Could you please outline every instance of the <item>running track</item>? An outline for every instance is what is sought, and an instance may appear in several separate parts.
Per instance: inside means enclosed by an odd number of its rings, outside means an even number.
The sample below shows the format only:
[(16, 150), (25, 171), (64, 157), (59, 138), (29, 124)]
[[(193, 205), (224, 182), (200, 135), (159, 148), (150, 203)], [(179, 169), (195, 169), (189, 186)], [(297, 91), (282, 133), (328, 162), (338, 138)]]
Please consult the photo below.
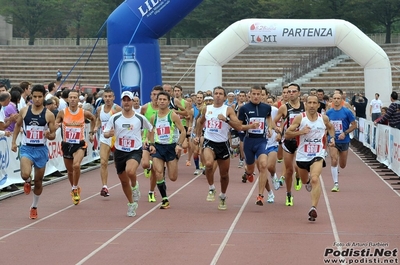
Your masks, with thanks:
[[(80, 181), (82, 202), (73, 207), (69, 193), (70, 189), (67, 179), (44, 187), (38, 210), (39, 218), (32, 221), (28, 217), (32, 196), (18, 195), (0, 201), (0, 250), (1, 264), (217, 264), (324, 264), (323, 256), (326, 248), (331, 248), (335, 242), (350, 243), (380, 242), (386, 244), (386, 251), (400, 247), (400, 194), (365, 164), (353, 151), (349, 152), (348, 167), (339, 173), (340, 193), (329, 192), (333, 185), (329, 159), (322, 175), (323, 193), (320, 200), (317, 221), (312, 223), (307, 220), (307, 214), (310, 207), (309, 193), (303, 187), (299, 192), (293, 189), (294, 207), (285, 206), (285, 187), (275, 192), (275, 203), (262, 206), (255, 205), (257, 183), (241, 183), (242, 170), (237, 168), (238, 158), (232, 160), (230, 171), (231, 180), (228, 190), (227, 211), (217, 210), (218, 201), (206, 202), (208, 186), (204, 175), (193, 177), (193, 167), (185, 167), (185, 156), (179, 163), (179, 176), (176, 182), (167, 181), (168, 192), (172, 207), (167, 210), (159, 210), (159, 197), (157, 204), (147, 203), (148, 180), (138, 171), (142, 195), (136, 217), (126, 217), (127, 205), (112, 163), (109, 167), (109, 177), (110, 197), (104, 198), (99, 195), (100, 183), (99, 169), (83, 173)], [(349, 247), (332, 247), (340, 251)], [(216, 180), (217, 194), (220, 186)], [(364, 247), (353, 247), (360, 250)]]

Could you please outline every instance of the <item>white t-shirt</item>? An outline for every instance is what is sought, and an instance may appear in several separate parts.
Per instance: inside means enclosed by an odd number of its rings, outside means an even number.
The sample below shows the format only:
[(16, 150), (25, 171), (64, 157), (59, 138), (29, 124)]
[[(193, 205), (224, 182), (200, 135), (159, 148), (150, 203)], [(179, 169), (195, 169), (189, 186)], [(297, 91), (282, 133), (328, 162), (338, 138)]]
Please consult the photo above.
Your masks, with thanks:
[(60, 111), (65, 109), (68, 105), (66, 101), (62, 98), (60, 98), (59, 103), (59, 105), (58, 110)]
[(20, 99), (20, 102), (18, 104), (18, 110), (20, 110), (27, 105), (25, 100), (22, 96)]
[(5, 115), (4, 111), (5, 107), (2, 107), (0, 111), (0, 122), (3, 122), (4, 124), (5, 120)]
[(381, 113), (381, 111), (382, 105), (383, 105), (381, 100), (379, 99), (373, 99), (370, 104), (371, 107), (372, 105), (372, 113)]

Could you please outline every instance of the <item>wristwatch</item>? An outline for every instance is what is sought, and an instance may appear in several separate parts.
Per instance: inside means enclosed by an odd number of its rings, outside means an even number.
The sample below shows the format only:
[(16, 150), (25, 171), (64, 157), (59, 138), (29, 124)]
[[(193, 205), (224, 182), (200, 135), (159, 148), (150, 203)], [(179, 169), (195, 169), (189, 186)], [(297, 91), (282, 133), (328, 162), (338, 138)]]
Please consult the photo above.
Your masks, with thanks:
[(225, 122), (228, 123), (230, 122), (230, 118), (228, 117), (227, 116)]

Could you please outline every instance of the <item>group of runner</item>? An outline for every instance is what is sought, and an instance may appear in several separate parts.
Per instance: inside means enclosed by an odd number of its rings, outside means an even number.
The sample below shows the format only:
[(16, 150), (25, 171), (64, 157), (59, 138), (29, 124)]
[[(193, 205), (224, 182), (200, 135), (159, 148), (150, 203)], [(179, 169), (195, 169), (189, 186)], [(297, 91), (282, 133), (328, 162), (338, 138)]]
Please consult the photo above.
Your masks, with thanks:
[[(126, 91), (121, 94), (121, 106), (114, 103), (115, 99), (112, 89), (106, 89), (103, 94), (104, 104), (98, 108), (95, 115), (78, 107), (79, 91), (69, 90), (67, 109), (59, 112), (56, 117), (43, 106), (45, 91), (43, 86), (34, 86), (32, 90), (33, 104), (20, 111), (12, 141), (12, 151), (17, 151), (16, 139), (22, 126), (21, 167), (21, 177), (25, 181), (24, 190), (27, 195), (31, 189), (31, 167), (35, 170), (33, 202), (30, 209), (30, 219), (36, 219), (39, 196), (42, 191), (42, 181), (48, 159), (46, 139), (54, 140), (57, 127), (62, 128), (62, 148), (64, 161), (71, 187), (70, 194), (74, 205), (79, 205), (81, 190), (79, 186), (80, 166), (86, 152), (85, 121), (90, 122), (89, 141), (93, 141), (93, 136), (99, 132), (100, 142), (101, 180), (102, 184), (100, 195), (106, 197), (110, 195), (107, 185), (108, 173), (107, 169), (110, 152), (114, 151), (115, 166), (124, 193), (128, 201), (127, 216), (135, 216), (141, 194), (137, 177), (137, 169), (141, 166), (149, 180), (148, 202), (156, 202), (155, 189), (156, 185), (161, 197), (161, 209), (169, 209), (170, 203), (166, 189), (165, 174), (174, 182), (178, 176), (178, 160), (183, 152), (188, 152), (187, 166), (191, 166), (191, 156), (195, 165), (194, 175), (205, 174), (209, 185), (206, 201), (214, 201), (216, 193), (214, 182), (215, 170), (219, 168), (221, 186), (220, 191), (218, 209), (227, 210), (226, 196), (229, 180), (230, 158), (236, 154), (240, 156), (238, 167), (244, 167), (242, 182), (253, 182), (257, 167), (259, 174), (258, 193), (255, 203), (260, 206), (264, 205), (264, 191), (268, 191), (267, 202), (272, 204), (275, 196), (271, 188), (278, 189), (286, 183), (286, 206), (293, 206), (294, 202), (291, 189), (295, 175), (295, 187), (298, 191), (304, 182), (306, 190), (311, 192), (311, 207), (308, 213), (308, 219), (313, 222), (317, 217), (317, 206), (321, 191), (319, 179), (328, 150), (331, 156), (331, 171), (335, 185), (332, 191), (339, 191), (338, 180), (338, 165), (345, 168), (350, 138), (349, 133), (356, 128), (354, 113), (345, 107), (339, 90), (333, 95), (333, 104), (327, 104), (321, 113), (321, 103), (317, 95), (310, 94), (303, 103), (300, 99), (300, 85), (292, 84), (283, 87), (281, 100), (277, 100), (268, 94), (265, 88), (254, 86), (247, 92), (239, 92), (235, 102), (227, 101), (227, 91), (218, 85), (212, 91), (193, 93), (190, 97), (182, 98), (182, 87), (165, 84), (152, 89), (149, 102), (140, 108), (140, 113), (135, 113), (134, 103), (136, 99), (131, 92)], [(279, 179), (275, 165), (283, 160), (284, 171)]]

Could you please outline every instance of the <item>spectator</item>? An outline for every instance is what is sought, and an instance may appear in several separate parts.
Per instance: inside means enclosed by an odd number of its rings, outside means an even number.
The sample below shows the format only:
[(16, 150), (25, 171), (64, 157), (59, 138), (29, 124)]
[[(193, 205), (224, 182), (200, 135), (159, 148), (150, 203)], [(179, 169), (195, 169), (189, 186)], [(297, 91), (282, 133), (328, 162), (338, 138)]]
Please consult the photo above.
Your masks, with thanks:
[(67, 100), (68, 102), (68, 97), (70, 90), (66, 88), (62, 91), (61, 96), (59, 103), (58, 111), (63, 110), (68, 106)]
[(55, 90), (57, 90), (56, 87), (55, 82), (50, 82), (52, 83), (49, 83), (47, 88), (48, 92), (45, 97), (45, 100), (49, 100), (50, 99), (54, 96), (57, 91)]
[(379, 93), (375, 93), (375, 98), (371, 101), (370, 106), (370, 113), (372, 121), (374, 121), (381, 116), (382, 101), (379, 98)]
[(7, 87), (2, 83), (0, 83), (0, 93), (5, 92), (7, 91)]
[(56, 118), (58, 113), (59, 112), (58, 109), (60, 103), (60, 99), (58, 97), (54, 96), (50, 99), (52, 99), (54, 105), (54, 109), (55, 108), (53, 112), (55, 115)]
[[(381, 110), (381, 116), (379, 117), (375, 120), (374, 121), (375, 125), (377, 123), (379, 123), (379, 122), (382, 118), (387, 112), (388, 107), (382, 107)], [(383, 122), (382, 123), (382, 124), (387, 125), (388, 125), (388, 121), (387, 120)]]
[(366, 108), (368, 104), (368, 99), (364, 96), (361, 94), (355, 94), (351, 100), (352, 104), (355, 108), (356, 117), (362, 118), (366, 119)]
[[(55, 101), (54, 103), (53, 99), (47, 99), (44, 103), (46, 108), (52, 112), (55, 116), (56, 117), (55, 109), (56, 110), (57, 110), (56, 108)], [(58, 111), (57, 112), (58, 114)]]
[(61, 81), (62, 77), (62, 73), (59, 68), (56, 75), (56, 79), (58, 82)]
[(21, 99), (19, 104), (18, 105), (18, 109), (22, 109), (24, 107), (28, 104), (28, 100), (27, 98), (31, 93), (31, 83), (27, 81), (24, 81), (20, 83), (19, 88), (20, 86), (23, 90), (23, 93), (21, 93)]
[(382, 116), (382, 117), (378, 122), (374, 122), (377, 123), (384, 124), (385, 121), (388, 121), (388, 125), (391, 127), (395, 128), (400, 129), (400, 101), (398, 100), (398, 96), (397, 92), (393, 91), (391, 94), (391, 102), (392, 102), (388, 108), (386, 114)]

